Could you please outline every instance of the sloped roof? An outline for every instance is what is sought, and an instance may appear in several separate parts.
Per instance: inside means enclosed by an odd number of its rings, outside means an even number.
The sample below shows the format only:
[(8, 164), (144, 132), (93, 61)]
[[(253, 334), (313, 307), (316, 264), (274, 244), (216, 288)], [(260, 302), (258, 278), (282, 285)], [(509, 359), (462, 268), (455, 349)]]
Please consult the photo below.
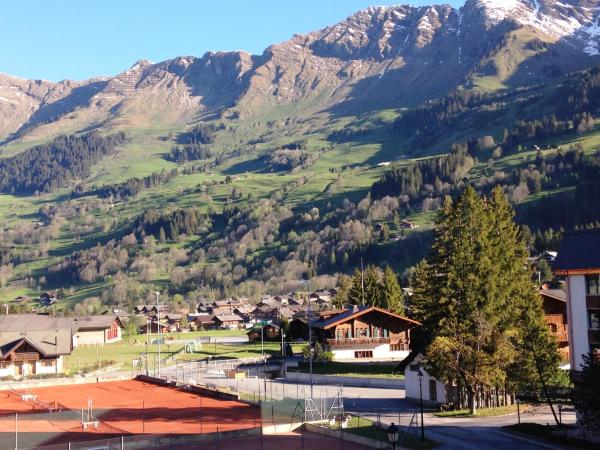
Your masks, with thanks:
[(569, 272), (579, 272), (591, 271), (600, 272), (600, 229), (589, 230), (565, 233), (559, 247), (558, 256), (552, 265), (553, 271), (559, 275), (565, 275)]
[(113, 315), (91, 315), (89, 316), (82, 316), (75, 319), (76, 326), (77, 330), (89, 330), (106, 329), (111, 328), (115, 320), (122, 327), (123, 325), (119, 318)]
[(567, 301), (566, 296), (566, 292), (561, 289), (543, 289), (540, 291), (542, 295), (562, 302), (566, 302)]
[(348, 309), (344, 312), (324, 320), (320, 320), (312, 324), (312, 327), (326, 329), (350, 319), (352, 319), (374, 311), (382, 313), (416, 325), (422, 325), (418, 322), (413, 320), (374, 306), (369, 307), (365, 306), (361, 306), (352, 309)]
[(0, 349), (3, 358), (21, 344), (27, 342), (41, 353), (44, 357), (55, 357), (62, 355), (70, 354), (72, 349), (72, 333), (70, 329), (62, 328), (64, 329), (38, 330), (16, 331), (4, 331), (0, 332)]
[(223, 322), (240, 321), (244, 320), (242, 318), (237, 315), (233, 314), (226, 314), (222, 315), (214, 316), (213, 320)]
[(24, 330), (43, 330), (66, 329), (73, 329), (73, 318), (65, 317), (53, 317), (49, 315), (33, 314), (10, 314), (8, 315), (0, 315), (0, 332), (9, 331), (15, 331), (20, 332)]

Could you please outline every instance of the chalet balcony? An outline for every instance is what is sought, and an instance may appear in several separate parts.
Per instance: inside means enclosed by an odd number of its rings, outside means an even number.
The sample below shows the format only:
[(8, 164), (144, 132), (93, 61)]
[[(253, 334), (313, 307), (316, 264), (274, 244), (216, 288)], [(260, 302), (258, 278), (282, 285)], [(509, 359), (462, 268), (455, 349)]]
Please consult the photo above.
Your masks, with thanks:
[(330, 339), (327, 340), (327, 343), (330, 348), (350, 348), (354, 347), (358, 345), (375, 345), (390, 344), (390, 337), (360, 337), (358, 338)]
[(568, 335), (567, 331), (560, 331), (553, 333), (558, 343), (568, 343)]
[(39, 353), (33, 352), (19, 352), (13, 354), (9, 357), (11, 361), (18, 362), (23, 362), (36, 361), (40, 359), (40, 357)]

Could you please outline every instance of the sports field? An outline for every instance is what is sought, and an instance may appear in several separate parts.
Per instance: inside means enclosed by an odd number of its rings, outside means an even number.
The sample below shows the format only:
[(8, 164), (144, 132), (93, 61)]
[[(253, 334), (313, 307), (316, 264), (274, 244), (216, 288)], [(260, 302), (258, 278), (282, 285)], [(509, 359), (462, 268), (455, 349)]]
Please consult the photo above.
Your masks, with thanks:
[[(26, 391), (0, 391), (0, 449), (15, 448), (15, 428), (20, 449), (66, 442), (91, 441), (99, 437), (148, 434), (174, 435), (211, 433), (228, 431), (249, 429), (260, 426), (260, 413), (257, 408), (235, 401), (218, 399), (174, 388), (155, 385), (136, 380), (39, 388)], [(25, 400), (21, 397), (26, 393), (30, 398)], [(84, 428), (83, 422), (93, 422)]]

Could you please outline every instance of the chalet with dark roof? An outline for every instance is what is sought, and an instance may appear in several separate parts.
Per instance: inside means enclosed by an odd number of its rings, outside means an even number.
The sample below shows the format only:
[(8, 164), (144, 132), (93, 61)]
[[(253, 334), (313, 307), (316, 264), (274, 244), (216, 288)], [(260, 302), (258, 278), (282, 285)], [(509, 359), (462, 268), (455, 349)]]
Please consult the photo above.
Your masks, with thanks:
[(402, 360), (408, 356), (410, 345), (410, 331), (421, 324), (415, 321), (378, 307), (355, 307), (310, 324), (319, 342), (332, 352), (335, 360), (356, 360), (360, 359), (381, 360)]

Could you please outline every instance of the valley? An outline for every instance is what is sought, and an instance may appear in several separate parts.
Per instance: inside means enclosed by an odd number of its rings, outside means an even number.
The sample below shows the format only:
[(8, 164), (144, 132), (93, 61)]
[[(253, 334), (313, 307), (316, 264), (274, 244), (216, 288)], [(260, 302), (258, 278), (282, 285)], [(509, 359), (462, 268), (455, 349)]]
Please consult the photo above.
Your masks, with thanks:
[[(69, 314), (77, 304), (96, 296), (104, 307), (127, 309), (159, 287), (174, 303), (192, 303), (199, 297), (246, 296), (252, 298), (300, 289), (304, 278), (316, 288), (336, 287), (362, 263), (393, 267), (406, 285), (414, 267), (428, 250), (437, 209), (445, 195), (454, 195), (468, 183), (485, 193), (493, 181), (501, 184), (516, 208), (518, 221), (529, 226), (531, 251), (551, 250), (557, 230), (589, 225), (600, 219), (595, 211), (583, 208), (580, 215), (560, 216), (562, 205), (582, 195), (581, 178), (594, 167), (600, 142), (597, 63), (590, 2), (518, 2), (518, 8), (505, 10), (495, 1), (469, 0), (459, 11), (448, 6), (368, 8), (340, 23), (267, 48), (262, 55), (220, 52), (153, 63), (141, 60), (119, 75), (83, 81), (39, 82), (2, 76), (0, 114), (3, 120), (0, 166), (60, 136), (126, 136), (125, 140), (80, 173), (67, 170), (56, 185), (34, 191), (0, 194), (1, 247), (0, 300), (16, 310), (38, 307), (35, 300), (42, 291), (59, 291), (59, 301), (53, 308)], [(469, 157), (468, 165), (444, 175), (434, 172), (430, 181), (415, 185), (413, 193), (396, 188), (375, 197), (372, 186), (389, 172), (440, 161), (459, 148)], [(590, 165), (578, 167), (554, 158), (580, 153)], [(211, 130), (208, 142), (181, 143), (196, 130)], [(31, 298), (27, 303), (12, 303), (19, 295)], [(593, 188), (587, 202), (599, 199)]]

